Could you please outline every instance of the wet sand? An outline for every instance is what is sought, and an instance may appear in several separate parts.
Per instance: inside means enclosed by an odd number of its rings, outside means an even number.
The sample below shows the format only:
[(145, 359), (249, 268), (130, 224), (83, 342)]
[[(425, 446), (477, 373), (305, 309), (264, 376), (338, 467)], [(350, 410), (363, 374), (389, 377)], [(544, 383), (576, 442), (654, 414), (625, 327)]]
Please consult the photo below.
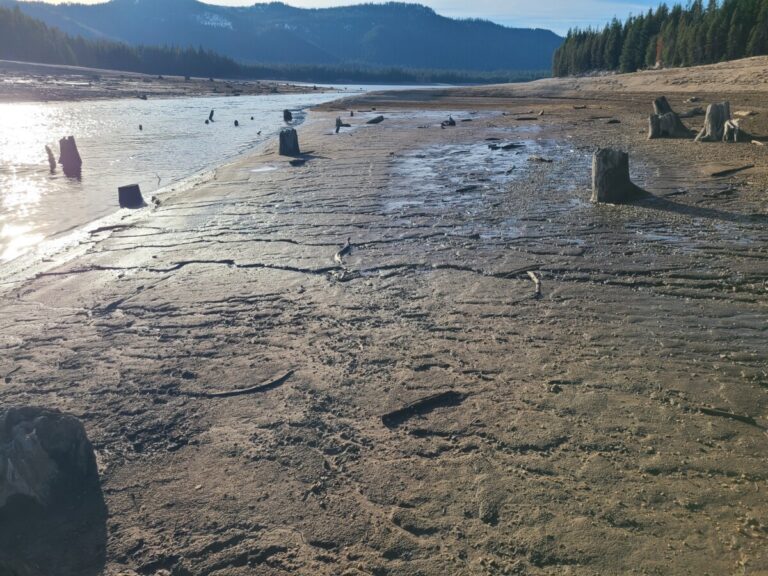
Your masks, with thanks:
[[(336, 110), (314, 111), (299, 134), (310, 161), (293, 168), (271, 148), (218, 170), (214, 179), (91, 235), (81, 253), (20, 284), (6, 285), (0, 312), (4, 403), (58, 407), (81, 417), (97, 450), (108, 509), (106, 574), (399, 574), (768, 574), (768, 471), (767, 206), (766, 150), (757, 146), (644, 140), (651, 97), (629, 92), (608, 100), (599, 93), (539, 98), (507, 89), (506, 97), (477, 90), (428, 96), (382, 95), (336, 105), (335, 109), (378, 109), (351, 117), (356, 128), (332, 135)], [(589, 204), (591, 153), (597, 145), (629, 149), (634, 179), (654, 196), (627, 207)], [(763, 93), (729, 94), (733, 107), (750, 106), (760, 113), (749, 126), (757, 133), (768, 115)], [(456, 391), (400, 416), (381, 417), (414, 401), (447, 391)], [(726, 178), (713, 178), (714, 165), (757, 167)], [(449, 112), (458, 121), (455, 129), (438, 126)], [(361, 125), (378, 112), (387, 118), (381, 125)], [(523, 143), (508, 151), (489, 149), (488, 144)], [(352, 254), (333, 259), (348, 237)], [(528, 271), (542, 278), (540, 299)], [(723, 99), (720, 93), (700, 94), (704, 102)], [(670, 99), (675, 109), (684, 109), (684, 95)]]

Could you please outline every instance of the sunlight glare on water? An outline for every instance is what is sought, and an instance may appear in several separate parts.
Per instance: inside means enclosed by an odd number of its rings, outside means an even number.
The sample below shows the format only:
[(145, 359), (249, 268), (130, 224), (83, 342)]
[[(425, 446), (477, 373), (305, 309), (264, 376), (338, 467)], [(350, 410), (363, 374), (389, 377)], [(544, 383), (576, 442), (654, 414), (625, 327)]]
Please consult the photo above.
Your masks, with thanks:
[[(107, 215), (118, 209), (117, 187), (129, 184), (139, 184), (146, 199), (158, 189), (215, 166), (273, 137), (282, 124), (282, 109), (296, 110), (338, 98), (338, 93), (150, 100), (128, 99), (123, 100), (24, 104), (0, 103), (0, 261), (12, 260), (42, 241)], [(70, 135), (75, 136), (83, 164), (81, 179), (65, 178), (59, 166), (54, 174), (50, 173), (45, 146), (50, 146), (58, 161), (59, 139)], [(215, 122), (206, 126), (205, 121), (211, 109), (215, 110)], [(236, 119), (241, 127), (233, 126)]]

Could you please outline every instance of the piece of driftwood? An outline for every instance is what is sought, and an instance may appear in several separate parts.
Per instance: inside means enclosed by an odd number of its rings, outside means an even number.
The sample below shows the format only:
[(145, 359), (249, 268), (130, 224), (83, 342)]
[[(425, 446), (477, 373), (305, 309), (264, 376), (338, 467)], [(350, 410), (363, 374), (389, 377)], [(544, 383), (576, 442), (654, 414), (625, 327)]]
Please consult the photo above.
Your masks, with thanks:
[(541, 298), (542, 294), (541, 290), (542, 288), (541, 277), (537, 272), (533, 271), (527, 271), (527, 276), (534, 282), (535, 288), (534, 298)]
[(593, 156), (592, 202), (599, 203), (620, 203), (633, 200), (643, 195), (643, 191), (631, 181), (629, 171), (629, 156), (627, 152), (611, 149), (599, 149)]
[(367, 121), (366, 124), (372, 125), (377, 124), (378, 124), (384, 121), (384, 116), (380, 115), (379, 115)]
[(720, 177), (729, 176), (748, 169), (754, 168), (754, 163), (749, 165), (745, 165), (740, 167), (732, 168), (727, 169), (711, 173), (710, 176), (713, 177)]
[(754, 426), (759, 426), (755, 419), (749, 416), (745, 416), (718, 409), (715, 409), (702, 407), (698, 410), (704, 414), (711, 416), (720, 417), (738, 421)]
[(725, 122), (723, 136), (723, 141), (727, 143), (751, 142), (754, 137), (741, 128), (739, 120), (730, 119)]
[(696, 138), (696, 142), (719, 142), (723, 140), (726, 122), (731, 119), (730, 104), (726, 102), (710, 104), (707, 109), (706, 113), (704, 126)]
[(64, 173), (67, 177), (78, 177), (81, 175), (82, 161), (73, 135), (68, 137), (60, 139), (59, 143), (60, 151), (59, 162), (62, 166)]
[(351, 253), (352, 249), (351, 238), (348, 238), (346, 242), (338, 252), (334, 256), (334, 261), (341, 265), (343, 264), (343, 257)]
[(292, 122), (293, 118), (292, 112), (290, 110), (286, 109), (283, 112), (283, 118), (285, 122)]
[(388, 429), (396, 428), (411, 418), (429, 413), (438, 408), (456, 406), (460, 404), (467, 398), (468, 394), (460, 392), (454, 390), (450, 390), (425, 397), (410, 403), (398, 409), (385, 414), (381, 418), (383, 423)]
[(210, 122), (214, 122), (214, 112), (216, 112), (212, 109), (209, 114), (208, 121)]
[(338, 134), (341, 128), (351, 128), (351, 125), (342, 121), (341, 117), (337, 117), (336, 120), (336, 126), (335, 130), (336, 134)]
[(302, 158), (298, 158), (300, 159), (293, 159), (289, 161), (289, 164), (294, 167), (298, 167), (302, 166), (306, 163), (306, 159)]
[(45, 145), (45, 148), (49, 165), (50, 173), (52, 174), (56, 172), (56, 167), (57, 163), (53, 152), (49, 145)]
[(227, 391), (205, 392), (182, 392), (181, 394), (189, 397), (214, 399), (235, 397), (270, 391), (282, 385), (290, 379), (296, 371), (290, 370), (285, 374), (276, 379), (251, 387), (242, 389), (238, 389)]
[(301, 153), (296, 129), (292, 128), (282, 128), (279, 134), (279, 154), (283, 156), (299, 156)]
[(120, 207), (133, 209), (145, 206), (145, 203), (138, 184), (133, 184), (131, 185), (123, 186), (118, 188), (118, 198)]

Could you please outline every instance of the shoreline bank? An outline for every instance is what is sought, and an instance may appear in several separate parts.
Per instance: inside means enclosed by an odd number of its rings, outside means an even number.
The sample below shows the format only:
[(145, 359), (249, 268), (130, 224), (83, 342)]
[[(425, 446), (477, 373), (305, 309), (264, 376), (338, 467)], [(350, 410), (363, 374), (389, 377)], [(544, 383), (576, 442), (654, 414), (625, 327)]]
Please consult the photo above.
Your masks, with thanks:
[[(738, 566), (768, 570), (764, 542), (768, 469), (763, 454), (768, 413), (765, 328), (768, 272), (764, 151), (755, 146), (645, 140), (649, 94), (627, 94), (609, 101), (586, 94), (576, 109), (572, 98), (517, 97), (510, 88), (506, 98), (473, 90), (416, 103), (405, 95), (348, 100), (312, 113), (298, 134), (308, 162), (296, 168), (277, 155), (276, 142), (218, 170), (216, 178), (168, 200), (130, 225), (102, 232), (79, 257), (28, 281), (0, 306), (3, 363), (11, 374), (0, 391), (3, 404), (29, 403), (66, 410), (82, 418), (97, 451), (107, 507), (105, 574), (154, 574), (159, 570), (213, 574), (459, 574), (728, 573)], [(596, 206), (589, 204), (590, 156), (597, 145), (629, 149), (633, 177), (654, 196), (631, 206)], [(386, 417), (414, 401), (452, 390), (454, 401), (400, 420)], [(244, 390), (290, 372), (291, 378), (267, 392), (227, 398), (203, 398), (203, 392)], [(712, 178), (706, 165), (747, 163), (757, 168), (725, 178)], [(334, 134), (334, 117), (352, 105), (356, 109), (354, 130)], [(701, 413), (703, 406), (752, 417), (758, 426)], [(759, 107), (757, 129), (766, 110), (748, 94), (734, 103)], [(537, 299), (529, 270), (541, 276), (542, 297)], [(441, 130), (440, 121), (450, 112), (458, 126)], [(523, 144), (507, 151), (488, 148), (495, 142)], [(333, 259), (349, 237), (352, 254)], [(375, 126), (364, 122), (379, 113), (386, 119)]]

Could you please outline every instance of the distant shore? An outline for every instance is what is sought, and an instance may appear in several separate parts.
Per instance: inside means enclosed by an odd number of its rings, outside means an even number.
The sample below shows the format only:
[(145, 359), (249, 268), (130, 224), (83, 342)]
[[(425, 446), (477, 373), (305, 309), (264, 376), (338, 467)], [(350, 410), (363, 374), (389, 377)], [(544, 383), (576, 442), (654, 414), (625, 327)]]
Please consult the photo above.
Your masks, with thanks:
[(297, 94), (334, 90), (327, 87), (266, 80), (234, 80), (173, 76), (156, 76), (144, 74), (58, 65), (40, 64), (0, 60), (0, 102), (25, 102), (70, 101), (125, 98), (162, 98), (200, 96), (233, 96), (275, 94)]

